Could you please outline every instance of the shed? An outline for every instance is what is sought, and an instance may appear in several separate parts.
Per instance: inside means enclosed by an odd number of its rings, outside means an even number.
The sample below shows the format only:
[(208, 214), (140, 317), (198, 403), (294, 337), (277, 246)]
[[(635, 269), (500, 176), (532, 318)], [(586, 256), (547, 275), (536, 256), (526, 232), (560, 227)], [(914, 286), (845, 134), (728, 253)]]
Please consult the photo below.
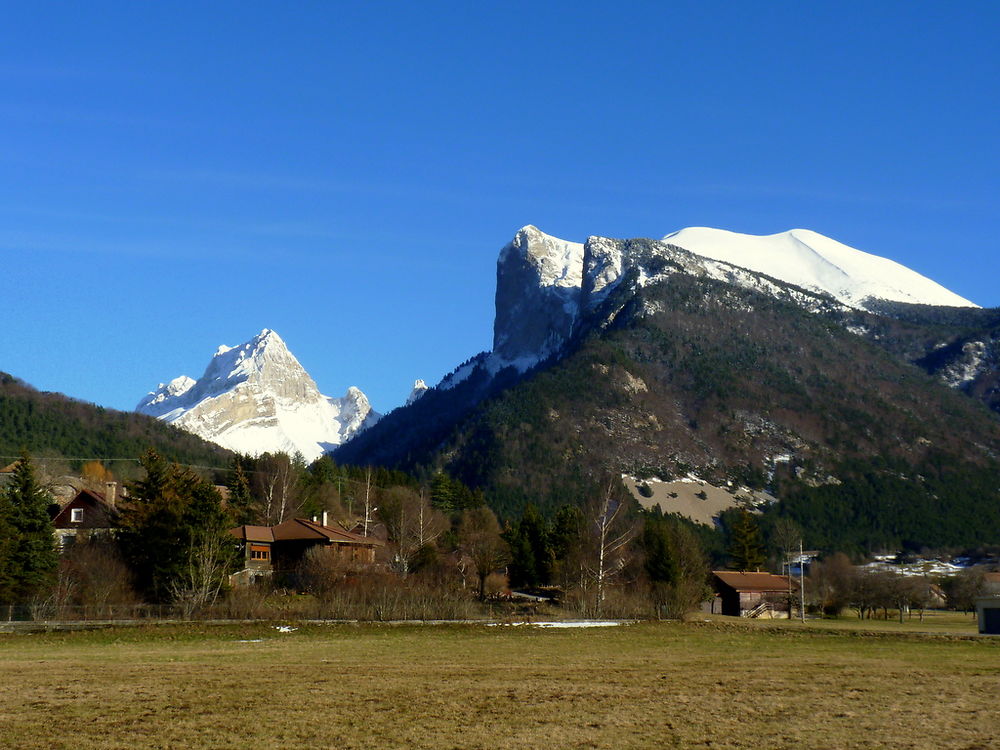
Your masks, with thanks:
[(1000, 635), (1000, 595), (992, 595), (976, 598), (976, 604), (979, 632), (982, 634), (995, 634)]
[[(732, 616), (786, 618), (790, 616), (791, 604), (789, 591), (794, 598), (797, 584), (788, 576), (757, 572), (713, 571), (713, 585), (717, 594), (717, 602), (713, 603), (713, 612)], [(717, 605), (721, 605), (720, 611), (716, 612)]]

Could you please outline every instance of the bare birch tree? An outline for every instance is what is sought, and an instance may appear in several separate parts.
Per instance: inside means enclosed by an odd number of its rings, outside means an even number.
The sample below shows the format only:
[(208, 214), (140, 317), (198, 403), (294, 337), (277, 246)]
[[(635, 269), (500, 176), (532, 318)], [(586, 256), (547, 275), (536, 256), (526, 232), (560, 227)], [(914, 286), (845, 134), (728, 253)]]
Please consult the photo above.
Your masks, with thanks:
[(626, 516), (626, 503), (615, 490), (615, 483), (611, 480), (601, 500), (592, 505), (588, 514), (594, 546), (593, 556), (588, 571), (595, 586), (595, 615), (599, 617), (602, 611), (607, 586), (620, 572), (624, 565), (624, 552), (636, 534), (634, 526), (628, 523)]

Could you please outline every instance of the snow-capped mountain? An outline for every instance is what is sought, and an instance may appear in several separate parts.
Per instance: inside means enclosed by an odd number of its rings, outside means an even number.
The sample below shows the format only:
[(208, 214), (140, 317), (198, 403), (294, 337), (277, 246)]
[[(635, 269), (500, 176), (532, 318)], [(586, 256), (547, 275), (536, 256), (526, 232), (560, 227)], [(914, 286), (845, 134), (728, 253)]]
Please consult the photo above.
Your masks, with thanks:
[(421, 379), (416, 379), (412, 389), (405, 402), (406, 405), (412, 404), (424, 395), (425, 395), (428, 390), (428, 386), (426, 385), (425, 381)]
[(377, 421), (382, 416), (373, 411), (365, 394), (352, 386), (342, 398), (331, 398), (320, 393), (314, 381), (295, 358), (277, 333), (265, 328), (258, 336), (237, 347), (220, 346), (200, 379), (181, 376), (149, 393), (136, 407), (137, 411), (169, 422), (231, 450), (253, 454), (272, 452), (301, 453), (305, 460), (312, 461)]
[(758, 236), (702, 227), (691, 227), (667, 235), (662, 241), (683, 248), (698, 255), (762, 273), (809, 290), (827, 293), (848, 306), (866, 310), (870, 300), (884, 300), (908, 303), (958, 307), (978, 307), (974, 303), (948, 290), (939, 284), (894, 261), (858, 250), (810, 230), (796, 229), (768, 236)]
[(512, 241), (502, 249), (498, 259), (493, 351), (487, 364), (494, 371), (508, 365), (523, 371), (558, 352), (579, 327), (585, 316), (596, 309), (624, 281), (637, 289), (679, 273), (710, 278), (787, 299), (815, 311), (831, 304), (871, 311), (877, 303), (885, 301), (956, 307), (978, 307), (931, 280), (891, 260), (860, 251), (814, 232), (800, 229), (763, 237), (705, 228), (688, 228), (668, 235), (662, 240), (621, 240), (592, 236), (583, 245), (552, 237), (529, 225), (518, 231)]

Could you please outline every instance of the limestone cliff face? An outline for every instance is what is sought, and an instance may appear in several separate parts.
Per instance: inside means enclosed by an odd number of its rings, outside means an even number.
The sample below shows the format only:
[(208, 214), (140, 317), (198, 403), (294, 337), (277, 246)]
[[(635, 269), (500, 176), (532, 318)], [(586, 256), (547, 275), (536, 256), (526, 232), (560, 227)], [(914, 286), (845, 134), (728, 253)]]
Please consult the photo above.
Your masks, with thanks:
[(272, 452), (300, 453), (310, 462), (379, 419), (364, 394), (352, 386), (343, 398), (331, 398), (323, 395), (277, 333), (266, 329), (241, 346), (219, 348), (200, 379), (196, 380), (182, 376), (150, 393), (137, 405), (136, 410), (174, 424), (229, 449), (252, 454)]
[(497, 266), (496, 313), (495, 319), (493, 353), (505, 364), (520, 365), (521, 369), (556, 353), (571, 334), (578, 315), (583, 267), (583, 245), (562, 240), (546, 235), (533, 226), (526, 226), (517, 232), (513, 240), (501, 250)]

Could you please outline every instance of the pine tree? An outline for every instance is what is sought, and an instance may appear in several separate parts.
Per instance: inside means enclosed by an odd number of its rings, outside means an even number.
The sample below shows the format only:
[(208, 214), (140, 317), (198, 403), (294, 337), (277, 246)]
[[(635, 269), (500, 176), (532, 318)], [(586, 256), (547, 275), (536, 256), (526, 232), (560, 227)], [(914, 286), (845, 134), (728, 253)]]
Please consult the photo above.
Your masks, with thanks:
[(550, 583), (554, 558), (548, 525), (534, 504), (529, 503), (525, 508), (522, 516), (517, 525), (508, 530), (506, 537), (511, 549), (511, 560), (509, 571), (512, 586), (536, 586)]
[(0, 492), (0, 604), (14, 603), (14, 593), (16, 578), (13, 559), (14, 550), (17, 540), (14, 528), (12, 524), (12, 512), (9, 500), (6, 492)]
[(55, 580), (58, 558), (52, 524), (48, 509), (53, 499), (37, 480), (32, 462), (27, 452), (22, 452), (20, 460), (16, 463), (13, 476), (4, 490), (0, 517), (0, 534), (6, 527), (7, 543), (0, 546), (0, 591), (8, 602), (26, 603), (47, 592)]
[(757, 571), (764, 563), (766, 558), (758, 524), (755, 518), (747, 509), (743, 508), (739, 512), (731, 530), (731, 536), (728, 551), (732, 567), (740, 571)]
[(439, 471), (434, 474), (431, 479), (430, 495), (433, 506), (438, 509), (444, 512), (449, 513), (453, 512), (456, 508), (455, 490), (451, 479), (446, 473)]
[(228, 519), (222, 508), (221, 498), (216, 489), (189, 470), (167, 461), (151, 450), (140, 459), (146, 475), (130, 487), (130, 502), (123, 505), (120, 516), (119, 539), (123, 555), (136, 577), (137, 587), (151, 600), (163, 602), (177, 599), (180, 592), (198, 581), (204, 582), (203, 572), (213, 570), (211, 585), (217, 585), (233, 560), (234, 540), (226, 534)]
[(242, 461), (237, 457), (232, 464), (232, 472), (228, 487), (229, 491), (228, 506), (232, 522), (236, 525), (240, 526), (254, 523), (257, 519), (257, 512), (251, 492), (249, 480), (244, 470)]

